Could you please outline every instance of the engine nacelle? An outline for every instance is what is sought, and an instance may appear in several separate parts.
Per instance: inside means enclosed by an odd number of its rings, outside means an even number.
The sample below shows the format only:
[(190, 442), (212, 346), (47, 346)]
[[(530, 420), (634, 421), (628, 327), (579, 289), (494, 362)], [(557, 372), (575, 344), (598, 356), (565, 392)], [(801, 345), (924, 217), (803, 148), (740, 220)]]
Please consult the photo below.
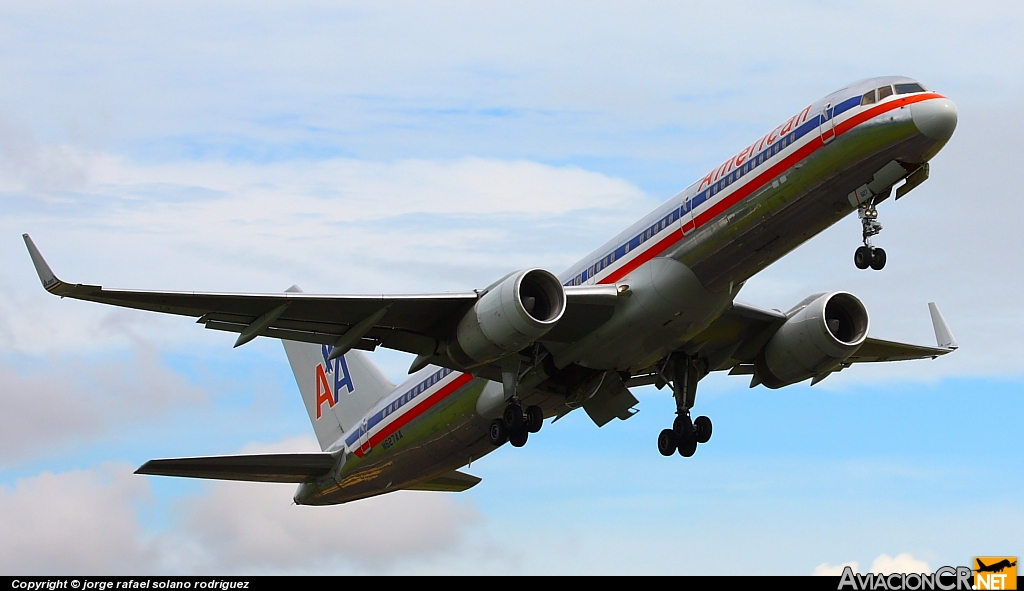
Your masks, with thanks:
[(508, 354), (519, 351), (542, 337), (561, 319), (566, 307), (566, 296), (562, 285), (554, 275), (544, 269), (531, 269), (513, 273), (489, 289), (460, 321), (455, 334), (448, 342), (448, 353), (452, 360), (465, 367), (471, 367), (492, 361)]
[(869, 315), (861, 301), (849, 292), (834, 292), (825, 294), (816, 294), (807, 298), (787, 314), (789, 318), (772, 337), (756, 360), (755, 369), (758, 379), (769, 388), (777, 388), (796, 383), (833, 369), (857, 351), (867, 337), (869, 326)]

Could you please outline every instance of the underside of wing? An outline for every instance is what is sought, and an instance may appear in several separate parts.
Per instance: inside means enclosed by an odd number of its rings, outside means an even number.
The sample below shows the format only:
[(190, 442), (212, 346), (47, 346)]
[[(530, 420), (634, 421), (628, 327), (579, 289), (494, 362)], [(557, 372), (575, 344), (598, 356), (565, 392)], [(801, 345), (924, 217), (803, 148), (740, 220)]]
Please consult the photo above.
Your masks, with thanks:
[[(23, 238), (44, 288), (54, 295), (129, 308), (195, 317), (208, 329), (239, 333), (236, 347), (260, 336), (333, 346), (339, 350), (357, 349), (372, 350), (379, 346), (416, 354), (421, 364), (432, 363), (460, 370), (442, 351), (458, 325), (482, 295), (479, 291), (433, 294), (389, 295), (320, 295), (303, 293), (295, 286), (283, 293), (211, 293), (109, 289), (94, 285), (66, 283), (57, 278), (27, 233)], [(566, 308), (563, 317), (547, 336), (545, 340), (570, 342), (592, 331), (612, 317), (618, 291), (615, 285), (573, 286), (565, 288)]]
[(868, 337), (864, 343), (847, 361), (853, 363), (898, 361), (934, 358), (949, 353), (956, 349), (947, 347), (934, 347), (917, 345), (877, 339)]
[[(710, 370), (732, 369), (731, 374), (755, 374), (755, 361), (778, 330), (788, 319), (788, 315), (777, 310), (765, 310), (737, 302), (693, 339), (691, 346), (710, 361)], [(835, 372), (854, 363), (900, 361), (933, 358), (950, 353), (957, 349), (957, 344), (936, 305), (930, 302), (929, 308), (936, 337), (936, 346), (917, 345), (868, 337), (849, 357), (843, 358)], [(647, 381), (656, 380), (657, 376), (649, 377)], [(820, 382), (821, 375), (815, 378)]]
[(134, 473), (139, 474), (242, 481), (292, 483), (299, 483), (313, 480), (328, 473), (335, 465), (335, 458), (329, 453), (287, 453), (281, 454), (239, 455), (161, 459), (149, 460)]
[[(434, 353), (437, 343), (450, 335), (458, 322), (478, 298), (477, 292), (405, 295), (322, 295), (301, 293), (296, 286), (284, 293), (244, 294), (107, 289), (100, 286), (68, 283), (57, 278), (29, 237), (24, 235), (25, 242), (44, 288), (54, 295), (129, 308), (195, 317), (209, 329), (240, 333), (238, 344), (242, 344), (260, 335), (296, 341), (335, 345), (356, 326), (361, 328), (346, 348), (372, 349), (379, 345), (416, 354)], [(369, 319), (373, 321), (361, 327)]]
[(407, 490), (426, 491), (449, 492), (462, 492), (471, 488), (483, 480), (478, 477), (456, 470), (455, 470), (429, 480), (412, 485), (404, 488)]
[(775, 332), (786, 320), (786, 315), (777, 310), (766, 310), (736, 301), (731, 308), (727, 310), (692, 340), (703, 353), (715, 361), (711, 369), (729, 368), (737, 362), (748, 363), (753, 360)]

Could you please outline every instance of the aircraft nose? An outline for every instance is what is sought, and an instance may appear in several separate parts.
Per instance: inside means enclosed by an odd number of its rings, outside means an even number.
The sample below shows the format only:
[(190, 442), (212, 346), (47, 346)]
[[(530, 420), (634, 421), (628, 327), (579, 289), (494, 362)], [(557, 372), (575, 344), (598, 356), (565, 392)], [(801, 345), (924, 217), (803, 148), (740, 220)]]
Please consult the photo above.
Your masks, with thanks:
[(957, 123), (957, 111), (953, 102), (946, 98), (937, 98), (924, 101), (911, 105), (912, 118), (920, 133), (931, 139), (942, 142), (947, 141), (952, 135)]

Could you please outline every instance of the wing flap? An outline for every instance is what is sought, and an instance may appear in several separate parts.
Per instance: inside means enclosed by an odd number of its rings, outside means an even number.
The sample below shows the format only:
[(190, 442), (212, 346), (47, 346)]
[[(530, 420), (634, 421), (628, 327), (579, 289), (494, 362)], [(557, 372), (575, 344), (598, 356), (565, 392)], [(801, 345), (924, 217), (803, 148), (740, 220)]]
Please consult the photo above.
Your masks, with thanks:
[(134, 473), (138, 474), (228, 480), (262, 482), (299, 483), (312, 480), (325, 475), (333, 468), (336, 460), (330, 453), (287, 453), (279, 454), (235, 455), (162, 459), (149, 460)]
[(566, 302), (566, 309), (561, 319), (541, 340), (551, 342), (570, 343), (580, 339), (608, 321), (614, 313), (617, 300), (620, 296), (626, 295), (626, 291), (620, 292), (617, 285), (582, 285), (580, 286), (565, 286)]
[(406, 490), (447, 492), (462, 492), (471, 488), (483, 480), (481, 478), (456, 470), (455, 470), (426, 481), (405, 487)]

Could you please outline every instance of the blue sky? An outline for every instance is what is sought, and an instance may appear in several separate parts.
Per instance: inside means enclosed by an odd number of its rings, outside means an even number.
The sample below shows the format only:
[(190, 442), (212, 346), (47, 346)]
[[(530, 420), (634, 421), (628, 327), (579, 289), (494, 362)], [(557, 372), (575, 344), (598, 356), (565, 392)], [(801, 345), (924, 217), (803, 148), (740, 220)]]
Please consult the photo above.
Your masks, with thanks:
[[(667, 573), (808, 573), (855, 561), (860, 569), (964, 563), (976, 554), (1022, 554), (1024, 342), (1019, 220), (1024, 216), (1015, 160), (1022, 131), (1022, 9), (1010, 3), (810, 3), (551, 3), (180, 3), (173, 5), (52, 3), (0, 4), (0, 450), (0, 572)], [(316, 444), (279, 344), (264, 338), (232, 351), (233, 337), (174, 318), (51, 298), (41, 290), (19, 236), (29, 231), (62, 279), (120, 287), (272, 292), (296, 283), (311, 292), (419, 292), (483, 287), (512, 269), (540, 266), (559, 272), (724, 159), (819, 97), (861, 77), (911, 75), (957, 102), (958, 132), (932, 165), (932, 178), (910, 196), (880, 208), (889, 263), (883, 273), (859, 272), (850, 260), (860, 235), (856, 219), (843, 220), (752, 280), (739, 299), (786, 310), (810, 292), (850, 289), (869, 306), (873, 336), (931, 343), (926, 301), (938, 301), (962, 349), (937, 361), (850, 368), (813, 388), (749, 389), (744, 378), (715, 375), (702, 382), (697, 410), (715, 419), (715, 437), (690, 460), (658, 456), (654, 438), (672, 417), (671, 398), (652, 388), (639, 389), (640, 414), (597, 430), (582, 413), (547, 426), (522, 449), (503, 448), (470, 467), (484, 482), (465, 494), (401, 493), (334, 508), (292, 507), (290, 486), (204, 483), (132, 476), (131, 470), (152, 457), (314, 449)], [(380, 351), (372, 357), (396, 381), (410, 362), (405, 355)]]

